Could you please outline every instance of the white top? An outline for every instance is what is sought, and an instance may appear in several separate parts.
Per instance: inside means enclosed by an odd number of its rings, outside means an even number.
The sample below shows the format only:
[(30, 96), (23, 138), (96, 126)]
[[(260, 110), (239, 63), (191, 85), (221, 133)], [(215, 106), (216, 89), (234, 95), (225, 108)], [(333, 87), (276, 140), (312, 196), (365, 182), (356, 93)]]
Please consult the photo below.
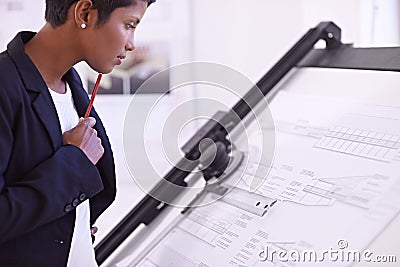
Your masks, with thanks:
[[(90, 216), (89, 199), (77, 206), (75, 224), (67, 266), (70, 267), (82, 267), (80, 266), (91, 267), (98, 266), (95, 260), (94, 248), (93, 248), (90, 229)], [(71, 91), (67, 83), (66, 85), (66, 94), (60, 94), (50, 89), (49, 90), (57, 111), (61, 126), (62, 133), (71, 129), (77, 125), (80, 120), (73, 102)]]

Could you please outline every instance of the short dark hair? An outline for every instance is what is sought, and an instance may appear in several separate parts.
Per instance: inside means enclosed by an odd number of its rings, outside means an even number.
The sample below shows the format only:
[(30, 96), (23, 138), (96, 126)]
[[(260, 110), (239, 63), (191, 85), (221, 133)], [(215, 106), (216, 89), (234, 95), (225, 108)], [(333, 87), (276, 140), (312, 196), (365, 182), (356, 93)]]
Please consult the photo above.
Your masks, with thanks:
[[(46, 4), (45, 17), (46, 21), (54, 27), (64, 24), (67, 18), (68, 9), (75, 3), (79, 0), (46, 0)], [(92, 0), (94, 10), (95, 8), (98, 12), (98, 18), (97, 25), (101, 25), (107, 21), (114, 10), (121, 7), (126, 7), (131, 5), (137, 1), (147, 1), (148, 6), (157, 0)]]

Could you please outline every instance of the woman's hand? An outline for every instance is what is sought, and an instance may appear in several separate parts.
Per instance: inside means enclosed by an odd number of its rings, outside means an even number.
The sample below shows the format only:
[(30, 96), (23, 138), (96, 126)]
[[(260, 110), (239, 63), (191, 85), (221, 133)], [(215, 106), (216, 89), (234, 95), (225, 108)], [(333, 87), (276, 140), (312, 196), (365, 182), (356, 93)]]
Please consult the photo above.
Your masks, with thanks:
[(101, 139), (97, 137), (97, 131), (93, 127), (96, 123), (95, 118), (91, 117), (85, 119), (81, 118), (77, 126), (68, 131), (63, 134), (63, 145), (68, 145), (68, 144), (76, 146), (80, 148), (94, 165), (97, 163), (104, 153), (104, 149), (101, 143)]

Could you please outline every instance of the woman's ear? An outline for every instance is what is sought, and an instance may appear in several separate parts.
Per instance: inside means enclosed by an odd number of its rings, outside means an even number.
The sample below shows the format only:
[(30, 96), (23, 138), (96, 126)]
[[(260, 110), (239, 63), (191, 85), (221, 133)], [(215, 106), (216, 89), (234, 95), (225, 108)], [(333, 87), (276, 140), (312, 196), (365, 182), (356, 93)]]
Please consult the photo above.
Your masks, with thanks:
[(94, 9), (92, 9), (93, 4), (91, 0), (81, 0), (76, 3), (74, 10), (74, 17), (76, 25), (82, 29), (86, 29), (86, 28), (95, 24), (96, 23), (94, 13)]

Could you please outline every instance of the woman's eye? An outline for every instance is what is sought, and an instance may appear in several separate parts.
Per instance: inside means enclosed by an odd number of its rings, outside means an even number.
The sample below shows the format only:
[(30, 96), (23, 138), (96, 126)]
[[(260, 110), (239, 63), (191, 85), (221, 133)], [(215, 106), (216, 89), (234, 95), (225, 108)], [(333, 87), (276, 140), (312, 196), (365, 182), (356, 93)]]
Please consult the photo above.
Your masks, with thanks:
[(126, 25), (128, 29), (132, 29), (136, 28), (134, 24), (133, 23), (130, 23), (126, 24)]

